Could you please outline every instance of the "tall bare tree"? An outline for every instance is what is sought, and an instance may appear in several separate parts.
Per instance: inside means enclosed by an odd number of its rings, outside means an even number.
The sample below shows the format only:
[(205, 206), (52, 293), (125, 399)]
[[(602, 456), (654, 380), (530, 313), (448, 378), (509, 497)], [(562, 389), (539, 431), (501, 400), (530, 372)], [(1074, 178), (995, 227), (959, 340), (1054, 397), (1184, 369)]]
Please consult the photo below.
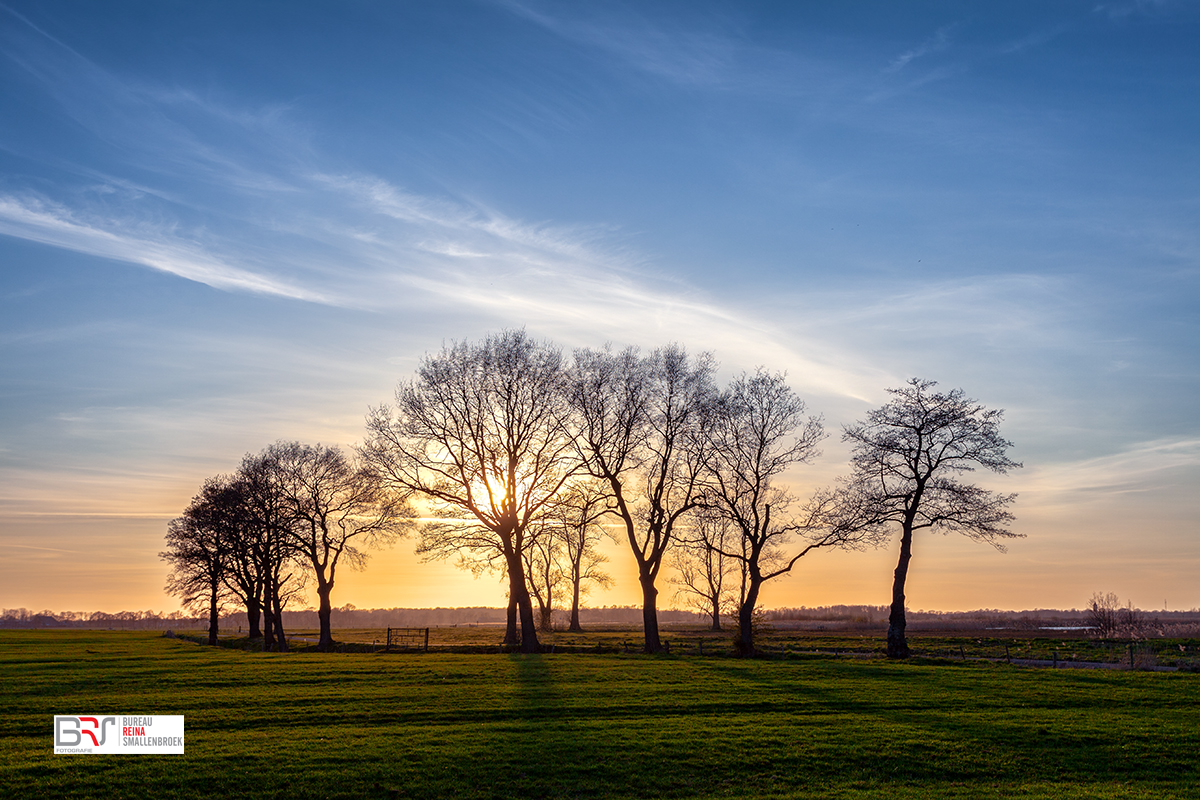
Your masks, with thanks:
[[(372, 410), (367, 419), (368, 439), (361, 452), (392, 488), (422, 497), (435, 520), (422, 525), (418, 552), (431, 559), (467, 555), (502, 563), (508, 574), (510, 592), (520, 619), (520, 647), (525, 653), (539, 650), (523, 559), (527, 536), (551, 511), (558, 492), (573, 473), (577, 463), (564, 423), (567, 410), (563, 390), (562, 354), (550, 344), (536, 342), (522, 330), (507, 330), (478, 343), (458, 342), (421, 361), (414, 379), (399, 384), (394, 408), (383, 406)], [(510, 624), (505, 640), (514, 643), (518, 634)]]
[(229, 527), (235, 531), (229, 542), (229, 549), (224, 579), (225, 585), (243, 607), (248, 619), (248, 638), (259, 639), (263, 637), (261, 624), (263, 615), (266, 583), (260, 549), (259, 527), (249, 501), (246, 483), (239, 474), (234, 476), (222, 489), (219, 506), (220, 512), (228, 518)]
[[(235, 561), (235, 572), (254, 572), (261, 585), (264, 648), (286, 652), (288, 648), (282, 613), (289, 601), (298, 596), (305, 586), (305, 570), (297, 562), (296, 540), (293, 529), (297, 521), (286, 498), (280, 465), (269, 448), (261, 453), (245, 455), (237, 475), (245, 516), (245, 526)], [(241, 563), (244, 558), (251, 563)]]
[(570, 395), (575, 417), (575, 440), (587, 472), (607, 485), (609, 511), (620, 520), (637, 565), (643, 597), (644, 651), (651, 654), (662, 649), (658, 626), (656, 582), (680, 520), (700, 502), (700, 475), (706, 443), (703, 427), (707, 409), (714, 392), (712, 377), (714, 362), (709, 354), (691, 358), (681, 346), (669, 345), (642, 359), (634, 348), (618, 352), (582, 349), (575, 352)]
[(172, 565), (165, 591), (178, 597), (186, 608), (207, 610), (209, 620), (208, 644), (217, 645), (220, 613), (228, 598), (225, 580), (232, 539), (236, 534), (221, 506), (222, 495), (229, 484), (229, 478), (221, 476), (208, 480), (181, 516), (168, 522), (167, 549), (158, 556)]
[(872, 535), (870, 531), (823, 526), (821, 514), (828, 504), (822, 500), (808, 505), (801, 514), (793, 513), (795, 498), (779, 481), (784, 472), (815, 457), (824, 434), (820, 418), (806, 415), (806, 405), (787, 384), (784, 376), (759, 368), (753, 375), (740, 375), (722, 394), (712, 421), (712, 449), (707, 472), (706, 508), (728, 520), (740, 534), (737, 548), (721, 551), (723, 555), (741, 563), (744, 581), (738, 608), (738, 653), (751, 656), (755, 651), (753, 618), (764, 582), (791, 572), (801, 558), (822, 547), (853, 547)]
[(947, 392), (935, 391), (936, 382), (914, 378), (901, 387), (887, 390), (893, 399), (867, 414), (866, 421), (844, 428), (843, 440), (852, 444), (851, 474), (833, 494), (835, 510), (830, 523), (843, 530), (888, 532), (898, 526), (901, 534), (899, 560), (894, 576), (887, 640), (888, 657), (903, 658), (910, 654), (906, 639), (905, 586), (912, 554), (913, 533), (918, 530), (955, 531), (1004, 551), (1002, 540), (1017, 537), (1007, 526), (1015, 519), (1008, 509), (1017, 495), (996, 493), (961, 481), (958, 476), (979, 467), (1002, 474), (1022, 465), (1010, 459), (1005, 452), (1013, 445), (999, 434), (1003, 411), (987, 409), (958, 389)]
[(294, 441), (275, 443), (265, 453), (274, 462), (282, 498), (292, 520), (290, 531), (295, 551), (311, 571), (318, 598), (318, 617), (320, 629), (318, 649), (328, 651), (334, 644), (331, 628), (331, 594), (335, 584), (338, 565), (344, 563), (354, 570), (365, 566), (368, 548), (391, 545), (408, 527), (413, 516), (403, 496), (385, 490), (378, 475), (363, 464), (356, 464), (337, 447), (303, 444)]

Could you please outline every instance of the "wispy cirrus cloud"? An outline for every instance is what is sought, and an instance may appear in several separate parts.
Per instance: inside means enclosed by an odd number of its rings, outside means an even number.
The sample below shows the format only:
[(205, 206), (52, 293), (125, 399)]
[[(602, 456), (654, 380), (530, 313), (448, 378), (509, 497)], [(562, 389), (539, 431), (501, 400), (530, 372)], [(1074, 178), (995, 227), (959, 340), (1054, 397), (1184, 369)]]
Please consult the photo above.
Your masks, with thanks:
[(883, 71), (893, 73), (898, 72), (906, 67), (912, 62), (928, 55), (946, 50), (950, 47), (953, 34), (958, 26), (956, 23), (939, 28), (933, 35), (917, 46), (904, 51), (893, 59)]
[(737, 57), (738, 43), (733, 37), (700, 30), (665, 29), (638, 15), (631, 13), (622, 15), (619, 21), (564, 15), (560, 6), (552, 13), (515, 0), (500, 0), (498, 4), (516, 14), (566, 39), (604, 51), (640, 71), (686, 85), (720, 86), (729, 82), (732, 68)]
[(1136, 444), (1116, 452), (1097, 457), (1067, 462), (1053, 463), (1032, 467), (1022, 481), (1024, 492), (1044, 494), (1067, 501), (1076, 495), (1102, 493), (1109, 495), (1155, 491), (1175, 483), (1192, 481), (1200, 467), (1200, 439), (1186, 437), (1157, 439)]
[(89, 220), (81, 218), (77, 212), (55, 202), (37, 198), (0, 195), (0, 233), (73, 251), (144, 266), (221, 289), (273, 295), (312, 302), (332, 302), (327, 296), (263, 273), (231, 265), (202, 247), (164, 230), (138, 223), (126, 224), (113, 219)]
[[(88, 188), (60, 189), (54, 200), (27, 189), (0, 198), (0, 233), (164, 271), (227, 291), (262, 293), (309, 302), (382, 311), (430, 307), (440, 308), (449, 327), (455, 317), (489, 325), (526, 324), (570, 344), (593, 344), (605, 338), (651, 346), (688, 332), (695, 348), (720, 350), (728, 361), (746, 366), (780, 356), (791, 349), (782, 333), (716, 301), (699, 288), (653, 267), (647, 256), (624, 244), (622, 232), (610, 225), (525, 221), (476, 199), (416, 193), (374, 174), (329, 170), (302, 137), (291, 137), (287, 110), (273, 106), (263, 110), (230, 108), (186, 90), (139, 85), (134, 88), (84, 58), (47, 47), (31, 55), (30, 68), (44, 81), (86, 83), (90, 90), (53, 92), (69, 116), (137, 162), (139, 178), (99, 175), (93, 170), (79, 170)], [(282, 156), (246, 161), (264, 135)], [(170, 188), (182, 177), (194, 189), (183, 194)], [(196, 181), (213, 187), (207, 194), (194, 191)], [(108, 107), (121, 107), (121, 120), (107, 114)], [(625, 52), (633, 58), (639, 48), (630, 43)]]

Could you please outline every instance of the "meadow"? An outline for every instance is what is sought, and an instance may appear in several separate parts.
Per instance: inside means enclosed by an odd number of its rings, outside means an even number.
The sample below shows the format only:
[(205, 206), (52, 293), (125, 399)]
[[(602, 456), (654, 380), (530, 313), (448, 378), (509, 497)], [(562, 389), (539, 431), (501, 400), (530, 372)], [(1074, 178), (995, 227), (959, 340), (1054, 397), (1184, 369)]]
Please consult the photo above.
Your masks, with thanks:
[[(907, 663), (807, 655), (748, 660), (680, 653), (654, 657), (616, 652), (527, 655), (488, 653), (259, 653), (208, 647), (147, 632), (0, 630), (0, 796), (30, 798), (214, 797), (389, 798), (406, 797), (523, 798), (745, 797), (916, 798), (1178, 798), (1200, 796), (1200, 675), (1188, 672), (1032, 669), (986, 661), (917, 660)], [(84, 713), (186, 714), (186, 756), (55, 756), (52, 752), (52, 715)]]

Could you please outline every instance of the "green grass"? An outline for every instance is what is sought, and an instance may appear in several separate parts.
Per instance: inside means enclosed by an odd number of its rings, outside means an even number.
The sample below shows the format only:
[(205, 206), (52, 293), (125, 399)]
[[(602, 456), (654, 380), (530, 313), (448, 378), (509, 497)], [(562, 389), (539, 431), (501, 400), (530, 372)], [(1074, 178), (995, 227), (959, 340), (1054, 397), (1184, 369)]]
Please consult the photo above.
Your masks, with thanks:
[[(532, 656), (484, 654), (272, 654), (208, 648), (147, 633), (2, 631), (0, 643), (0, 797), (288, 797), (405, 798), (706, 797), (974, 798), (987, 797), (1160, 798), (1200, 796), (1200, 674), (1034, 670), (977, 662), (944, 666), (851, 659), (739, 660), (718, 658), (567, 654)], [(123, 713), (187, 715), (186, 756), (53, 756), (51, 744), (52, 714)]]

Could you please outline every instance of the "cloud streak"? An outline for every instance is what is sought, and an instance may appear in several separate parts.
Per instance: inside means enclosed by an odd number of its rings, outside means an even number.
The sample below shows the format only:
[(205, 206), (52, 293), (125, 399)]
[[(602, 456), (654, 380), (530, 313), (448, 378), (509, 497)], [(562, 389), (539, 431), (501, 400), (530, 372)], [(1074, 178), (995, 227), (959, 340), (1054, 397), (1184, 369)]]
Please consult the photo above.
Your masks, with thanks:
[(272, 295), (313, 302), (331, 302), (325, 296), (264, 274), (230, 265), (196, 245), (162, 231), (151, 230), (140, 224), (141, 233), (133, 233), (114, 220), (81, 220), (77, 213), (59, 204), (40, 199), (0, 195), (0, 234), (11, 236), (78, 252), (144, 266), (220, 289)]
[(932, 36), (916, 47), (912, 48), (901, 53), (891, 61), (884, 71), (890, 73), (898, 72), (906, 67), (912, 62), (933, 53), (944, 51), (950, 46), (952, 33), (959, 26), (955, 24), (940, 27)]
[(667, 31), (638, 16), (629, 15), (617, 22), (603, 22), (578, 18), (571, 19), (540, 11), (529, 4), (508, 0), (500, 0), (499, 5), (563, 38), (603, 51), (638, 70), (679, 84), (714, 87), (728, 84), (739, 46), (733, 38), (700, 31), (682, 32), (677, 29)]
[(1182, 438), (1178, 439), (1161, 439), (1140, 443), (1118, 452), (1084, 460), (1047, 465), (1032, 470), (1024, 483), (1027, 487), (1023, 491), (1051, 494), (1067, 501), (1072, 495), (1103, 493), (1110, 495), (1128, 493), (1140, 493), (1158, 490), (1176, 483), (1181, 472), (1194, 473), (1200, 466), (1200, 439)]

